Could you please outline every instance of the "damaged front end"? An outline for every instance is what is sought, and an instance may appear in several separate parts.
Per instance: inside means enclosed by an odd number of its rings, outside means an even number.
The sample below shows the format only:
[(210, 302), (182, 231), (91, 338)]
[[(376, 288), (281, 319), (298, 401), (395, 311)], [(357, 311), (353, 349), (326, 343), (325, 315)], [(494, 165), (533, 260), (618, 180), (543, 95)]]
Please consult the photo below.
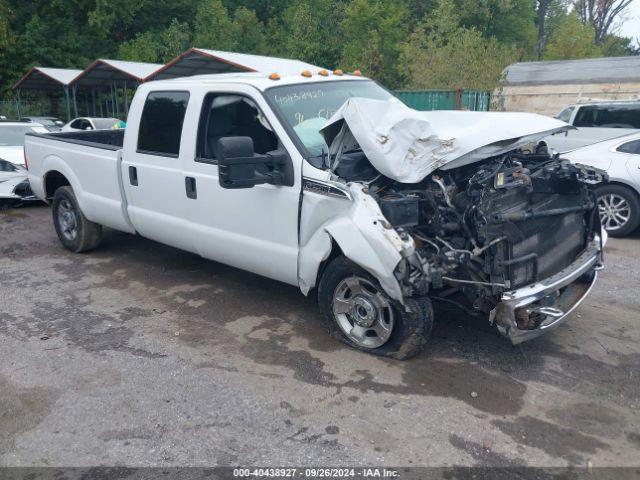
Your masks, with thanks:
[[(413, 239), (414, 248), (405, 252), (394, 272), (404, 298), (426, 296), (438, 301), (451, 303), (479, 315), (486, 315), (499, 331), (517, 344), (560, 324), (589, 291), (601, 266), (603, 236), (592, 186), (606, 180), (606, 173), (544, 154), (532, 154), (517, 150), (450, 170), (437, 170), (418, 183), (404, 184), (380, 175), (366, 182), (363, 190), (377, 202), (384, 217), (402, 240)], [(334, 173), (344, 180), (360, 183), (374, 174), (368, 170), (366, 157), (361, 153), (344, 154)]]
[[(588, 293), (602, 264), (602, 252), (606, 236), (600, 224), (594, 186), (608, 180), (605, 172), (538, 151), (533, 146), (541, 136), (573, 128), (563, 122), (534, 114), (494, 112), (417, 112), (397, 102), (350, 98), (321, 130), (329, 148), (326, 165), (334, 181), (349, 185), (352, 192), (358, 189), (377, 203), (372, 215), (379, 215), (404, 246), (400, 249), (387, 242), (397, 257), (393, 269), (368, 269), (368, 257), (355, 262), (375, 275), (392, 298), (428, 297), (435, 301), (455, 305), (474, 315), (484, 315), (501, 333), (517, 343), (536, 336), (560, 324)], [(395, 292), (390, 286), (389, 276), (395, 282)]]

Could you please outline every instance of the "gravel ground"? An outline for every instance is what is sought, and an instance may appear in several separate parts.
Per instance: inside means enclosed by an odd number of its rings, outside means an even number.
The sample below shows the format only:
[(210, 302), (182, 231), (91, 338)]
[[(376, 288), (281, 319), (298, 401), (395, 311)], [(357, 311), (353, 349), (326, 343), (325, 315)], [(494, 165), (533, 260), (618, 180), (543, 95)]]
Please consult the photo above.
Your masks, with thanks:
[(108, 231), (100, 249), (80, 256), (64, 250), (56, 238), (47, 206), (0, 210), (0, 466), (80, 466), (103, 465), (150, 466), (272, 465), (511, 466), (640, 466), (639, 376), (640, 372), (640, 237), (609, 240), (606, 266), (593, 292), (564, 327), (516, 348), (483, 327), (483, 323), (452, 312), (441, 312), (428, 351), (405, 363), (356, 352), (327, 337), (313, 298), (304, 298), (297, 289), (185, 253), (139, 237)]

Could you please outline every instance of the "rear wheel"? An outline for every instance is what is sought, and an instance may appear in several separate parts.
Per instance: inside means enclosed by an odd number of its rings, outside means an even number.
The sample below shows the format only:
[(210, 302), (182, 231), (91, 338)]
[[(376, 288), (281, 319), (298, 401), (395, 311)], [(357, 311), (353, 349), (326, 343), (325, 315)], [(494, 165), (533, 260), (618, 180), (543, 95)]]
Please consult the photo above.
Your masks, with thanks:
[(53, 221), (58, 238), (64, 247), (76, 253), (78, 253), (96, 248), (100, 242), (102, 233), (102, 229), (101, 225), (92, 222), (85, 217), (80, 208), (72, 188), (68, 185), (57, 189), (53, 197), (52, 208)]
[(419, 353), (426, 343), (433, 325), (433, 312), (431, 304), (427, 298), (415, 299), (406, 299), (404, 307), (389, 298), (373, 277), (365, 271), (345, 258), (339, 256), (327, 266), (320, 281), (318, 291), (320, 309), (332, 335), (352, 347), (378, 355), (388, 356), (399, 359), (407, 359)]
[(640, 202), (637, 195), (633, 191), (626, 187), (619, 185), (608, 185), (597, 189), (598, 205), (601, 222), (603, 226), (611, 236), (618, 237), (623, 237), (633, 232), (640, 224)]

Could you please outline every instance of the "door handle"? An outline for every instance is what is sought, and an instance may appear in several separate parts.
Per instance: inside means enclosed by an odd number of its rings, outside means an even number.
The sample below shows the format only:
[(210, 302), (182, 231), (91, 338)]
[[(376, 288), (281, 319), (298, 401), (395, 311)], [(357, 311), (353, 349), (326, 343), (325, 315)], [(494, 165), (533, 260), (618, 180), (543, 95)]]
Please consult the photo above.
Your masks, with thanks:
[(196, 179), (193, 177), (185, 177), (185, 185), (186, 195), (187, 197), (192, 199), (196, 199), (197, 197)]
[(138, 183), (137, 168), (133, 166), (129, 166), (129, 174), (130, 184), (136, 186), (138, 185)]

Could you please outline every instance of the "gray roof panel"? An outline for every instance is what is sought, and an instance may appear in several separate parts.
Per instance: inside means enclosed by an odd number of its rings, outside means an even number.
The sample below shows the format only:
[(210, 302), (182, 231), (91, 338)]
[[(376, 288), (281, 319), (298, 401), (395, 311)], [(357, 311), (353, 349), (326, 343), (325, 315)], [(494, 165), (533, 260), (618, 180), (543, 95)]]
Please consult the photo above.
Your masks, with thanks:
[(506, 70), (506, 85), (578, 84), (599, 83), (617, 83), (640, 82), (640, 56), (628, 56), (626, 57), (610, 57), (590, 59), (552, 61), (530, 62), (521, 62), (510, 65)]

